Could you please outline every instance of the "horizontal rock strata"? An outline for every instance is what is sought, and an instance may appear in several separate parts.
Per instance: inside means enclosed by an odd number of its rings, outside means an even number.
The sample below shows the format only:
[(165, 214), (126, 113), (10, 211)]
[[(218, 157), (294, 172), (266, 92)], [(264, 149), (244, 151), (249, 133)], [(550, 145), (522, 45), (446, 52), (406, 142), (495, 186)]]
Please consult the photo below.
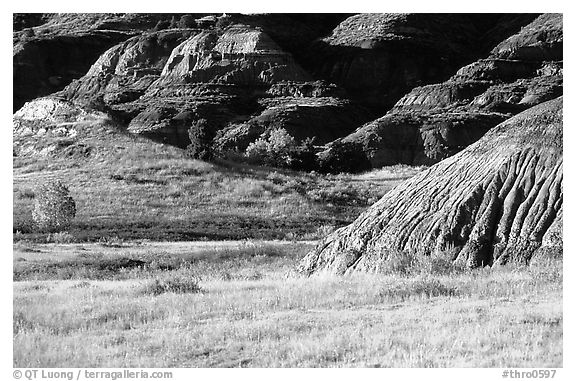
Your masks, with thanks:
[(563, 87), (562, 64), (562, 14), (546, 14), (539, 17), (519, 32), (496, 46), (488, 58), (481, 59), (463, 67), (445, 82), (417, 87), (402, 97), (386, 115), (361, 127), (341, 141), (358, 144), (374, 168), (398, 163), (413, 164), (432, 164), (458, 152), (481, 137), (492, 127), (518, 113), (540, 103), (562, 96)]

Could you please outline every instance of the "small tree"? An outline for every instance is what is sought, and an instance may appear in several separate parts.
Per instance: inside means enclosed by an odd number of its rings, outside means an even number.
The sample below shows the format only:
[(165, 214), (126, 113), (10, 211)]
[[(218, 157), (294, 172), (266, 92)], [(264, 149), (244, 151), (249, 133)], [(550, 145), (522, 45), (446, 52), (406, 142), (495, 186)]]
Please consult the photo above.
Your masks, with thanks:
[(255, 163), (262, 164), (268, 164), (269, 160), (268, 143), (266, 139), (262, 138), (258, 138), (257, 140), (249, 144), (246, 149), (245, 156), (251, 161)]
[(210, 160), (212, 157), (212, 152), (211, 145), (213, 140), (214, 134), (206, 119), (199, 119), (189, 128), (188, 132), (190, 143), (187, 147), (187, 154), (194, 159), (205, 160)]
[(33, 220), (41, 231), (55, 232), (62, 231), (69, 227), (76, 214), (76, 205), (67, 187), (61, 182), (57, 180), (46, 183), (36, 192), (35, 206), (33, 212)]
[(291, 168), (297, 170), (309, 171), (316, 170), (318, 166), (317, 162), (316, 151), (314, 145), (315, 137), (305, 139), (299, 146), (294, 149), (291, 155), (293, 159), (291, 164)]

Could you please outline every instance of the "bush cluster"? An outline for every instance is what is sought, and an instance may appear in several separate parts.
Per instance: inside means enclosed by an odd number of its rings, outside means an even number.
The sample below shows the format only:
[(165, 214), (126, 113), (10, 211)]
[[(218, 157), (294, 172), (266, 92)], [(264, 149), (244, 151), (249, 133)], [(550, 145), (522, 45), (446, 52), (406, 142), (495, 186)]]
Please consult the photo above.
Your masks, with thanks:
[(206, 161), (212, 159), (213, 156), (212, 145), (214, 134), (213, 130), (206, 119), (199, 119), (192, 124), (188, 130), (188, 132), (190, 143), (187, 147), (187, 155), (192, 158)]
[(294, 138), (284, 128), (278, 128), (271, 131), (267, 137), (261, 138), (250, 144), (246, 150), (246, 157), (251, 161), (258, 164), (263, 164), (276, 167), (287, 168), (302, 170), (314, 170), (316, 167), (316, 158), (313, 143), (313, 139), (307, 139), (299, 145)]
[(76, 214), (76, 205), (74, 199), (72, 198), (68, 189), (63, 183), (58, 181), (51, 181), (41, 186), (36, 193), (35, 203), (33, 213), (33, 219), (39, 230), (49, 232), (58, 232), (66, 230), (70, 226), (72, 221)]

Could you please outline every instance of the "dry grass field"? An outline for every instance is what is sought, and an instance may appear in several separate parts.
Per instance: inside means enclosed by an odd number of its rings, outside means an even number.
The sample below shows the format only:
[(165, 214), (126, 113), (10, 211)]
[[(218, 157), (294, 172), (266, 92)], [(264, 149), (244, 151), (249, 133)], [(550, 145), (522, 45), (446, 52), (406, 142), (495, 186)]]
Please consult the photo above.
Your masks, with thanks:
[(14, 367), (527, 367), (562, 367), (563, 316), (562, 305), (562, 263), (550, 263), (540, 267), (495, 268), (471, 271), (451, 268), (438, 261), (420, 262), (410, 268), (394, 265), (384, 274), (340, 277), (320, 276), (302, 278), (290, 273), (293, 266), (313, 246), (312, 242), (264, 241), (154, 243), (150, 242), (65, 244), (40, 244), (23, 241), (14, 244)]
[[(340, 277), (320, 276), (301, 278), (291, 271), (319, 238), (352, 221), (383, 194), (423, 168), (397, 166), (357, 175), (320, 175), (225, 162), (207, 163), (188, 159), (178, 149), (112, 131), (107, 124), (92, 126), (81, 140), (92, 152), (86, 157), (68, 157), (57, 152), (46, 157), (14, 157), (13, 332), (14, 367), (521, 367), (562, 367), (563, 314), (562, 307), (562, 263), (552, 263), (539, 267), (509, 267), (471, 271), (455, 268), (435, 257), (414, 263), (413, 258), (397, 258), (383, 274)], [(48, 179), (59, 179), (68, 184), (78, 210), (69, 232), (53, 235), (37, 232), (31, 221), (37, 187)]]

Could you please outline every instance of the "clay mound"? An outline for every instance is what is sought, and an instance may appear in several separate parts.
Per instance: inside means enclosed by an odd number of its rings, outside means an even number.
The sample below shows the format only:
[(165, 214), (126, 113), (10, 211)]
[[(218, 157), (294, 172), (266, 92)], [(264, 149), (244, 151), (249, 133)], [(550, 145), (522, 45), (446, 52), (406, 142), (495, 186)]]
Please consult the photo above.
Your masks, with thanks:
[[(192, 15), (168, 14), (54, 14), (22, 21), (34, 26), (32, 30), (15, 32), (15, 41), (23, 41), (22, 49), (15, 47), (14, 56), (16, 106), (35, 96), (51, 93), (55, 99), (63, 98), (79, 106), (105, 112), (131, 132), (183, 148), (189, 144), (188, 128), (202, 118), (214, 131), (232, 131), (221, 143), (248, 144), (273, 124), (288, 131), (298, 140), (316, 135), (318, 145), (343, 137), (374, 118), (381, 116), (413, 87), (444, 80), (461, 66), (489, 53), (494, 46), (534, 19), (535, 15), (398, 14), (324, 15), (291, 15), (273, 14), (212, 16), (191, 20)], [(460, 74), (462, 79), (448, 85), (429, 89), (425, 86), (399, 102), (393, 111), (409, 115), (419, 113), (409, 124), (395, 123), (403, 118), (390, 117), (376, 123), (387, 135), (352, 143), (362, 160), (373, 167), (400, 162), (393, 157), (405, 157), (403, 152), (388, 154), (395, 147), (410, 147), (407, 164), (430, 164), (456, 152), (512, 114), (504, 111), (512, 100), (515, 112), (561, 95), (561, 75), (552, 66), (562, 67), (555, 62), (544, 65), (515, 60), (513, 80), (527, 80), (502, 88), (498, 75), (509, 73), (496, 64), (478, 65)], [(530, 81), (539, 66), (549, 76), (555, 76), (554, 84), (546, 80)], [(490, 86), (495, 86), (480, 103), (471, 101)], [(445, 127), (441, 113), (450, 112), (450, 126)], [(513, 62), (498, 57), (490, 62)], [(485, 80), (485, 74), (496, 74), (495, 78)], [(388, 136), (398, 136), (401, 141), (392, 141)], [(468, 104), (470, 110), (454, 109)]]
[(294, 60), (291, 54), (287, 53), (266, 34), (260, 30), (247, 25), (235, 24), (223, 31), (194, 29), (174, 29), (142, 34), (110, 49), (97, 60), (84, 77), (72, 83), (61, 93), (65, 98), (81, 105), (103, 109), (116, 115), (127, 124), (129, 131), (184, 148), (189, 142), (187, 131), (191, 123), (200, 118), (208, 120), (215, 130), (222, 128), (235, 119), (261, 110), (257, 98), (278, 95), (302, 96), (309, 95), (316, 97), (332, 92), (327, 86), (310, 82), (311, 78)]
[(355, 271), (377, 272), (390, 256), (398, 252), (420, 256), (439, 255), (451, 260), (465, 263), (470, 267), (517, 262), (526, 263), (540, 255), (562, 254), (563, 158), (562, 96), (529, 109), (496, 126), (481, 139), (458, 154), (435, 165), (392, 190), (350, 225), (340, 229), (327, 237), (300, 262), (299, 271), (306, 274), (321, 272), (343, 274)]
[(154, 81), (158, 79), (170, 54), (175, 47), (192, 34), (193, 30), (170, 30), (144, 34), (144, 35), (134, 37), (111, 48), (101, 55), (82, 78), (73, 82), (62, 92), (63, 96), (82, 104), (90, 104), (101, 98), (106, 105), (118, 105), (132, 101), (140, 97)]
[(22, 157), (31, 156), (65, 155), (69, 157), (85, 157), (91, 155), (92, 147), (90, 142), (91, 138), (110, 134), (110, 129), (106, 128), (109, 123), (109, 119), (105, 113), (85, 109), (64, 100), (47, 97), (45, 98), (38, 98), (25, 104), (20, 110), (13, 115), (13, 155)]
[(478, 140), (491, 128), (506, 119), (505, 115), (494, 112), (464, 112), (456, 110), (448, 110), (444, 112), (392, 112), (378, 119), (363, 126), (351, 134), (339, 140), (345, 143), (357, 144), (361, 147), (364, 154), (374, 168), (402, 163), (417, 165), (431, 165), (457, 153), (473, 142)]

